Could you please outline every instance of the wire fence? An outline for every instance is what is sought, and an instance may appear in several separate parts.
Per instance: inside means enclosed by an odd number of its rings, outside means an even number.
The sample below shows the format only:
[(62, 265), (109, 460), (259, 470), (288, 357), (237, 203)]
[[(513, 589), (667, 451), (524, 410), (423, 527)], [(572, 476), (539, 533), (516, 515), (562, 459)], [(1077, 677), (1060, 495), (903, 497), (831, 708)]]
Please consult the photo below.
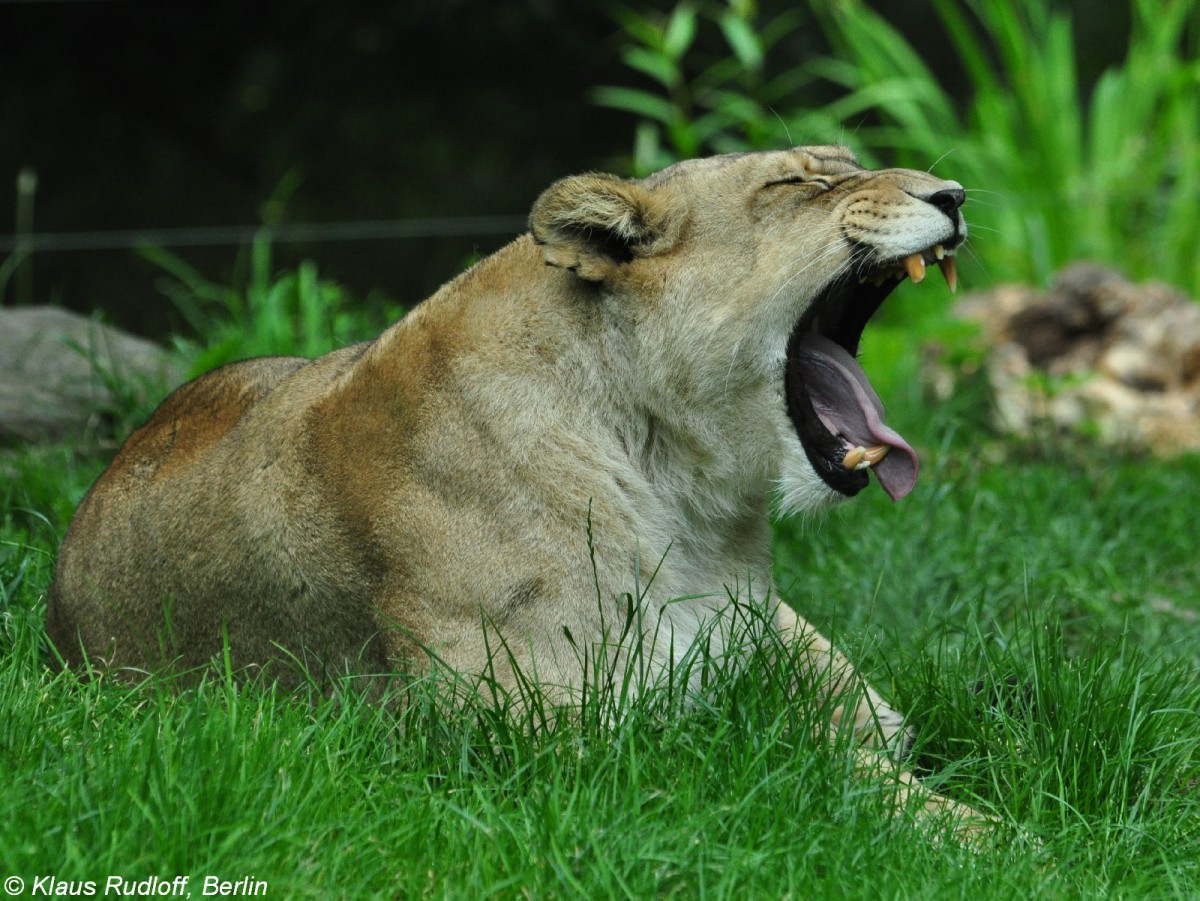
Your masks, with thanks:
[(392, 220), (369, 220), (323, 223), (300, 223), (253, 226), (229, 226), (35, 233), (0, 235), (0, 254), (15, 253), (28, 254), (57, 251), (117, 250), (151, 246), (169, 248), (211, 246), (233, 246), (249, 244), (257, 240), (268, 240), (273, 243), (333, 242), (371, 240), (389, 240), (516, 234), (525, 230), (527, 220), (524, 216), (499, 215)]

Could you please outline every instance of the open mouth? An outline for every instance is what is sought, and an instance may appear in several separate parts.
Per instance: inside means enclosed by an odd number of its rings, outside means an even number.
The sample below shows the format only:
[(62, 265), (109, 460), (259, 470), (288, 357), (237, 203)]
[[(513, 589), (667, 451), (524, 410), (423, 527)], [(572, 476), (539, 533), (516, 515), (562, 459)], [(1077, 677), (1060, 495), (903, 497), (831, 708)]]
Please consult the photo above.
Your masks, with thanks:
[(917, 284), (924, 279), (927, 265), (938, 264), (952, 293), (957, 289), (957, 273), (952, 249), (940, 244), (864, 272), (843, 274), (829, 284), (801, 318), (789, 339), (785, 375), (785, 393), (788, 413), (812, 466), (830, 488), (851, 497), (868, 485), (871, 470), (892, 500), (898, 500), (914, 489), (919, 469), (918, 455), (902, 436), (884, 422), (884, 407), (856, 356), (863, 329), (885, 299), (907, 277)]

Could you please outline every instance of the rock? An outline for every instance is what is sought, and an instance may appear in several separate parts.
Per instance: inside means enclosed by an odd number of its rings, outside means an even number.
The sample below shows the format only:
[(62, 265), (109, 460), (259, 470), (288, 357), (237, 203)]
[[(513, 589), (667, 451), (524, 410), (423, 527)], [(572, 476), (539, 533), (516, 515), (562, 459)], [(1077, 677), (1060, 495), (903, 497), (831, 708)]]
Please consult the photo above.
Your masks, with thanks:
[(1200, 449), (1200, 305), (1163, 283), (1134, 284), (1112, 269), (1084, 262), (1064, 269), (1048, 291), (1012, 285), (967, 297), (955, 312), (979, 324), (988, 347), (987, 374), (996, 398), (1000, 423), (1006, 430), (1024, 433), (1036, 425), (1048, 423), (1059, 429), (1096, 435), (1106, 443), (1137, 447), (1165, 456)]
[(56, 307), (0, 307), (0, 444), (16, 441), (73, 441), (91, 433), (109, 417), (152, 405), (183, 380), (185, 373), (164, 349), (153, 343), (75, 313)]

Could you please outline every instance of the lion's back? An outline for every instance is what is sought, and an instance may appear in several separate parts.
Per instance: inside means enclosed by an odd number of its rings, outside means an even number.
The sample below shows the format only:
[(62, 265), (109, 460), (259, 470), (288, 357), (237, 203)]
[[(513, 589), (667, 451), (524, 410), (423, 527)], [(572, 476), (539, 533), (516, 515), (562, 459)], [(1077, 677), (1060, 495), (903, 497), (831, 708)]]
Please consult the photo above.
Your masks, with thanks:
[[(272, 553), (271, 544), (229, 540), (240, 504), (256, 505), (264, 487), (231, 475), (238, 467), (230, 461), (251, 454), (273, 454), (284, 449), (284, 435), (266, 442), (254, 426), (266, 406), (304, 404), (305, 394), (318, 388), (362, 352), (356, 346), (317, 361), (293, 357), (264, 357), (228, 364), (181, 386), (164, 401), (147, 422), (129, 437), (112, 463), (84, 498), (65, 538), (48, 595), (47, 628), (49, 638), (71, 666), (82, 664), (82, 649), (99, 658), (115, 657), (128, 665), (154, 667), (168, 646), (189, 650), (182, 662), (194, 666), (220, 647), (218, 622), (229, 591), (250, 588), (245, 581)], [(224, 551), (223, 563), (190, 573), (179, 561)], [(307, 390), (296, 391), (296, 383), (309, 383)]]

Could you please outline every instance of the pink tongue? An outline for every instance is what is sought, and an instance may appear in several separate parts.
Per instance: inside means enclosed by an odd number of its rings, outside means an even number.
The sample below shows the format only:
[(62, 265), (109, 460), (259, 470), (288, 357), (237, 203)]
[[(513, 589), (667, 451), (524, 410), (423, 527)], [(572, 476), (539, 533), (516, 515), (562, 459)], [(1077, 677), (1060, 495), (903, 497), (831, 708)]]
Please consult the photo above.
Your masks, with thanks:
[(820, 335), (810, 334), (800, 340), (793, 350), (793, 361), (808, 392), (814, 408), (825, 427), (848, 442), (847, 450), (857, 446), (888, 445), (893, 451), (871, 467), (882, 486), (894, 501), (908, 494), (915, 485), (920, 464), (915, 451), (898, 433), (883, 422), (884, 407), (862, 368), (851, 354), (835, 342)]

